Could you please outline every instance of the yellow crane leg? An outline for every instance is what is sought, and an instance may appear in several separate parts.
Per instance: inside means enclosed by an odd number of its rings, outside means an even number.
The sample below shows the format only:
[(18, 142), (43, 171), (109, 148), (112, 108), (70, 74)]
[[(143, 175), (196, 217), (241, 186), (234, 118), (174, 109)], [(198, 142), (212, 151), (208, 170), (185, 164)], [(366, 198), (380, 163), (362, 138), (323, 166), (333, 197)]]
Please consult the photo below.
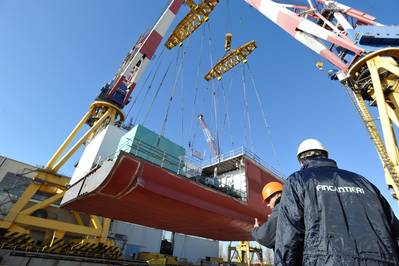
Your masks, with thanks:
[[(107, 124), (113, 123), (116, 115), (120, 116), (123, 122), (124, 117), (122, 111), (117, 107), (112, 104), (105, 102), (94, 102), (90, 107), (89, 111), (82, 118), (55, 153), (51, 158), (47, 164), (44, 170), (56, 173), (62, 166), (76, 151), (81, 145), (91, 137), (93, 133), (103, 126), (106, 119), (111, 119)], [(94, 114), (95, 111), (101, 108), (105, 111), (97, 120), (94, 124), (77, 142), (60, 160), (60, 158), (66, 149), (71, 143), (86, 122), (90, 116), (96, 115), (98, 114)]]
[[(74, 219), (74, 222), (39, 217), (34, 215), (37, 210), (45, 210), (51, 206), (57, 206), (64, 193), (69, 182), (69, 178), (65, 176), (57, 174), (58, 170), (65, 164), (78, 149), (84, 143), (94, 136), (103, 128), (110, 124), (114, 124), (116, 117), (120, 121), (124, 121), (124, 115), (119, 108), (110, 103), (99, 101), (92, 104), (89, 110), (78, 123), (63, 143), (51, 158), (44, 169), (38, 169), (33, 181), (27, 188), (0, 223), (0, 228), (7, 229), (7, 232), (2, 235), (0, 247), (5, 248), (22, 248), (26, 249), (33, 248), (38, 248), (32, 239), (30, 232), (32, 228), (41, 230), (45, 232), (44, 244), (40, 247), (43, 251), (50, 252), (65, 252), (72, 255), (74, 251), (78, 254), (84, 250), (94, 250), (97, 256), (118, 258), (121, 253), (111, 240), (107, 239), (111, 220), (107, 218), (100, 218), (94, 215), (86, 215), (89, 222), (87, 225), (78, 212), (69, 212)], [(89, 118), (93, 119), (94, 123), (72, 146), (68, 151), (66, 151)], [(47, 198), (38, 202), (32, 198), (40, 191), (50, 195)], [(74, 244), (64, 242), (63, 239), (66, 234), (80, 238), (75, 240)]]
[[(393, 190), (393, 197), (398, 200), (399, 194), (399, 153), (396, 134), (395, 133), (399, 126), (399, 63), (399, 48), (386, 48), (367, 55), (352, 66), (349, 72), (350, 80), (344, 84), (352, 89), (356, 105), (374, 143), (384, 167), (386, 181), (388, 188)], [(383, 138), (382, 139), (372, 117), (364, 101), (368, 101), (373, 105), (377, 107), (381, 128)]]
[(56, 194), (49, 198), (31, 206), (32, 207), (27, 208), (20, 212), (21, 215), (30, 215), (34, 212), (40, 209), (42, 209), (56, 202), (61, 199), (64, 195), (64, 191), (60, 193)]
[(101, 231), (100, 238), (101, 242), (107, 241), (108, 239), (108, 235), (111, 223), (111, 219), (109, 218), (103, 218), (102, 230)]
[(84, 142), (86, 142), (91, 135), (95, 131), (102, 126), (106, 119), (107, 119), (115, 115), (115, 111), (111, 109), (110, 109), (98, 120), (97, 120), (93, 126), (77, 141), (75, 145), (73, 145), (67, 153), (54, 165), (52, 170), (55, 172), (59, 172), (58, 171), (65, 163), (77, 150)]
[(90, 109), (79, 122), (58, 149), (48, 162), (45, 168), (45, 170), (50, 170), (61, 155), (72, 141), (76, 135), (81, 129), (91, 114), (92, 110)]
[(15, 219), (22, 209), (23, 208), (24, 208), (31, 198), (35, 195), (39, 188), (38, 184), (33, 183), (28, 186), (28, 187), (24, 192), (23, 194), (13, 206), (3, 220), (4, 221), (0, 221), (0, 228), (10, 228)]

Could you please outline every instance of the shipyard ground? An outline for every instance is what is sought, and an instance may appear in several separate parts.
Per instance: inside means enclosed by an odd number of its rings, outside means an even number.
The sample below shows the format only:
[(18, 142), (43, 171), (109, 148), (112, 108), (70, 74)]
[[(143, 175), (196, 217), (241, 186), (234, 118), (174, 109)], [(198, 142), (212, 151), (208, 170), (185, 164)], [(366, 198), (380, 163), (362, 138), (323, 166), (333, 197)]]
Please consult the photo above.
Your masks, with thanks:
[[(133, 265), (141, 266), (150, 265), (169, 265), (167, 264), (154, 264), (143, 261), (114, 260), (107, 260), (96, 258), (73, 256), (60, 255), (44, 253), (0, 249), (0, 265), (27, 266), (83, 266), (106, 265), (124, 265), (128, 266)], [(235, 266), (246, 265), (248, 264), (234, 263), (226, 263), (228, 262), (220, 263), (212, 262), (203, 260), (199, 265), (214, 266), (212, 265)], [(178, 265), (186, 266), (191, 265), (196, 265), (198, 264), (180, 263)], [(250, 264), (255, 265), (271, 266), (273, 264), (267, 264)], [(177, 266), (175, 263), (171, 265)]]

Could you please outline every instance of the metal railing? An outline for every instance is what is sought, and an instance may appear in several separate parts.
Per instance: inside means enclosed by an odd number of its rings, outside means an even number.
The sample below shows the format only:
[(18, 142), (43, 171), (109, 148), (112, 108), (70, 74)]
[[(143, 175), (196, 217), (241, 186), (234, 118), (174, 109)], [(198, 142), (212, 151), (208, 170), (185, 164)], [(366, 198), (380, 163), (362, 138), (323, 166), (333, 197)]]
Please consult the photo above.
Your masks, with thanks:
[(165, 168), (172, 171), (176, 172), (177, 174), (181, 174), (182, 170), (185, 166), (185, 156), (181, 156), (181, 158), (175, 156), (167, 152), (149, 144), (140, 139), (136, 137), (134, 140), (130, 139), (126, 139), (128, 140), (118, 148), (121, 150), (126, 151), (133, 155), (149, 161), (158, 165), (162, 168)]
[(202, 172), (203, 168), (213, 166), (224, 161), (241, 156), (245, 156), (253, 160), (272, 173), (277, 176), (283, 178), (283, 175), (277, 170), (272, 167), (254, 153), (243, 147), (232, 150), (219, 156), (202, 161), (192, 156), (187, 155), (177, 157), (157, 147), (147, 143), (141, 139), (136, 137), (135, 139), (127, 139), (124, 143), (119, 146), (117, 151), (104, 158), (98, 160), (94, 167), (100, 167), (105, 160), (114, 160), (117, 158), (120, 151), (124, 151), (153, 163), (163, 168), (173, 172), (179, 175), (203, 184), (227, 194), (233, 194), (241, 200), (246, 202), (247, 196), (247, 188), (240, 186), (235, 188), (222, 180), (224, 179), (229, 179), (229, 174), (223, 174), (212, 183), (209, 177), (202, 176)]
[(213, 157), (207, 160), (202, 162), (202, 168), (216, 164), (236, 157), (245, 155), (246, 156), (258, 163), (265, 168), (270, 171), (274, 174), (284, 179), (284, 175), (279, 171), (266, 162), (261, 158), (257, 155), (246, 148), (242, 146), (242, 147), (237, 148), (232, 150), (228, 152), (215, 157)]
[[(120, 150), (128, 151), (130, 153), (141, 158), (140, 154), (144, 154), (159, 161), (158, 165), (162, 168), (166, 168), (172, 170), (165, 166), (171, 166), (177, 169), (177, 174), (183, 175), (188, 174), (192, 176), (196, 174), (200, 176), (202, 169), (233, 158), (244, 155), (253, 160), (278, 177), (285, 178), (285, 175), (273, 167), (255, 153), (242, 146), (238, 148), (234, 149), (215, 157), (202, 161), (190, 155), (186, 155), (179, 158), (167, 152), (146, 143), (139, 138), (135, 138), (135, 141), (128, 139), (125, 143), (120, 146), (118, 151), (107, 157), (107, 159), (112, 158), (117, 156)], [(147, 157), (142, 159), (148, 159)]]

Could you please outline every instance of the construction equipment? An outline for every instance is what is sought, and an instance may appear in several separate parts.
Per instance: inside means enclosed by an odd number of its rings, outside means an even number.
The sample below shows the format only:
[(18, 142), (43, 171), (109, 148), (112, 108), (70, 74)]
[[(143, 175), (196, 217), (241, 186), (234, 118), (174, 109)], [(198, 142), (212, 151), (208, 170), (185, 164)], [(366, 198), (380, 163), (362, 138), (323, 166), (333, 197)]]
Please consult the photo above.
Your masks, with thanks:
[[(338, 80), (347, 87), (383, 163), (388, 188), (393, 189), (393, 196), (397, 199), (399, 195), (399, 155), (395, 132), (399, 124), (398, 91), (399, 65), (399, 27), (381, 25), (373, 16), (331, 0), (317, 0), (317, 6), (310, 0), (307, 6), (281, 4), (268, 0), (245, 0), (252, 6), (286, 31), (297, 40), (330, 62), (336, 69), (329, 71), (332, 79)], [(142, 36), (129, 53), (112, 81), (103, 87), (95, 102), (91, 105), (88, 111), (43, 169), (38, 169), (33, 182), (0, 223), (0, 227), (3, 231), (1, 243), (4, 248), (19, 248), (28, 249), (35, 244), (31, 236), (32, 229), (41, 230), (46, 233), (42, 246), (42, 251), (55, 252), (67, 252), (81, 254), (87, 252), (118, 258), (119, 254), (107, 237), (110, 220), (71, 211), (70, 214), (76, 222), (69, 222), (44, 218), (37, 213), (53, 204), (57, 205), (63, 196), (69, 181), (67, 177), (58, 174), (59, 169), (66, 163), (82, 144), (92, 138), (105, 126), (123, 122), (124, 116), (122, 110), (129, 102), (130, 96), (143, 72), (151, 60), (159, 44), (184, 0), (173, 0), (150, 32)], [(204, 0), (198, 6), (192, 1), (186, 1), (191, 10), (184, 20), (180, 23), (167, 42), (168, 49), (180, 44), (203, 23), (208, 20), (209, 15), (218, 2), (217, 0)], [(206, 79), (218, 78), (240, 62), (245, 62), (246, 56), (256, 48), (256, 43), (250, 42), (226, 55), (207, 75)], [(367, 106), (366, 101), (372, 107), (377, 107), (382, 130), (382, 137)], [(90, 126), (68, 151), (66, 150), (81, 130), (85, 123)], [(48, 198), (35, 203), (30, 200), (37, 193), (46, 194)], [(76, 240), (67, 243), (63, 241), (64, 235), (72, 235)]]
[(225, 51), (228, 52), (231, 50), (232, 34), (230, 33), (226, 33), (225, 38)]
[[(124, 121), (123, 107), (129, 102), (130, 95), (145, 69), (153, 57), (156, 50), (182, 4), (184, 0), (172, 0), (151, 31), (140, 37), (127, 56), (112, 81), (103, 87), (99, 95), (91, 105), (88, 111), (52, 157), (44, 168), (37, 169), (37, 173), (32, 182), (0, 223), (2, 248), (31, 250), (32, 249), (53, 253), (60, 253), (74, 255), (90, 254), (90, 256), (98, 256), (106, 258), (119, 258), (121, 254), (119, 250), (112, 241), (108, 240), (108, 232), (111, 220), (107, 218), (103, 218), (92, 215), (88, 215), (73, 211), (69, 212), (70, 219), (62, 220), (51, 219), (44, 215), (37, 215), (38, 211), (45, 213), (47, 208), (54, 204), (58, 205), (63, 196), (69, 182), (69, 178), (57, 173), (60, 169), (83, 144), (92, 138), (102, 129), (108, 125), (119, 124)], [(32, 230), (44, 232), (44, 237), (38, 241), (32, 238)], [(38, 202), (31, 199), (38, 193), (47, 198)], [(78, 134), (83, 135), (66, 151)], [(88, 124), (90, 128), (82, 133), (83, 124)], [(64, 242), (65, 235), (74, 240)]]
[(257, 48), (255, 40), (253, 40), (237, 48), (230, 52), (218, 61), (218, 63), (205, 75), (205, 79), (209, 81), (210, 80), (215, 78), (220, 79), (223, 74), (229, 71), (242, 62), (244, 65), (247, 61), (247, 57)]
[(204, 0), (198, 5), (192, 0), (186, 0), (186, 4), (190, 7), (190, 11), (184, 18), (176, 27), (167, 40), (165, 44), (168, 49), (171, 49), (177, 45), (182, 45), (183, 41), (186, 39), (205, 22), (207, 22), (210, 14), (218, 3), (220, 0)]
[(203, 130), (204, 135), (207, 143), (211, 151), (213, 156), (216, 157), (220, 155), (220, 152), (218, 143), (211, 133), (204, 120), (204, 118), (202, 114), (198, 114), (198, 119), (200, 123)]
[(178, 265), (177, 257), (174, 256), (151, 252), (141, 252), (137, 254), (136, 253), (135, 259), (138, 261), (143, 261), (145, 262), (149, 264), (147, 265)]
[(323, 69), (324, 71), (324, 63), (321, 61), (317, 61), (315, 65), (318, 69), (322, 71)]
[(239, 241), (234, 247), (230, 241), (230, 243), (228, 247), (228, 263), (234, 263), (235, 260), (239, 263), (243, 265), (249, 265), (247, 266), (254, 265), (255, 254), (257, 257), (258, 261), (260, 265), (263, 265), (263, 255), (261, 246), (258, 243), (258, 247), (253, 247), (251, 246), (249, 241)]
[[(376, 148), (384, 167), (386, 182), (394, 198), (398, 200), (399, 192), (399, 163), (398, 148), (395, 131), (399, 125), (398, 119), (399, 111), (397, 98), (398, 88), (399, 69), (398, 65), (399, 59), (399, 26), (386, 26), (377, 22), (376, 18), (364, 12), (331, 0), (317, 0), (317, 5), (313, 4), (313, 0), (308, 0), (308, 6), (289, 5), (276, 3), (270, 0), (245, 0), (249, 4), (275, 23), (297, 40), (330, 62), (336, 69), (330, 70), (329, 75), (334, 80), (338, 80), (346, 86)], [(371, 107), (377, 107), (381, 125), (383, 138), (381, 136), (365, 102), (369, 102)]]

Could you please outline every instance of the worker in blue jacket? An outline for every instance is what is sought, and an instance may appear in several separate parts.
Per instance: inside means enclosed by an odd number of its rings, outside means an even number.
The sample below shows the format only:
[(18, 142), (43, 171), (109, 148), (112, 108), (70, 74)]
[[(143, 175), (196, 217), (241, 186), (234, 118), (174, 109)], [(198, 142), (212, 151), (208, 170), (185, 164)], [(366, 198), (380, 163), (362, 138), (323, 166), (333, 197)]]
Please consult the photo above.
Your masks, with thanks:
[(275, 245), (275, 241), (277, 221), (279, 210), (279, 205), (281, 194), (283, 189), (283, 185), (278, 182), (269, 182), (263, 187), (262, 192), (263, 203), (267, 206), (266, 207), (272, 210), (272, 213), (268, 217), (267, 222), (266, 222), (260, 226), (256, 217), (255, 222), (252, 234), (253, 239), (262, 245), (268, 247), (266, 248), (274, 249)]
[(281, 199), (277, 225), (275, 255), (275, 265), (312, 265), (316, 266), (343, 265), (399, 265), (398, 253), (399, 223), (388, 203), (380, 193), (378, 189), (365, 178), (355, 173), (344, 170), (338, 168), (336, 162), (328, 158), (328, 152), (320, 142), (312, 138), (301, 143), (298, 150), (297, 157), (303, 169), (292, 174), (285, 183)]

